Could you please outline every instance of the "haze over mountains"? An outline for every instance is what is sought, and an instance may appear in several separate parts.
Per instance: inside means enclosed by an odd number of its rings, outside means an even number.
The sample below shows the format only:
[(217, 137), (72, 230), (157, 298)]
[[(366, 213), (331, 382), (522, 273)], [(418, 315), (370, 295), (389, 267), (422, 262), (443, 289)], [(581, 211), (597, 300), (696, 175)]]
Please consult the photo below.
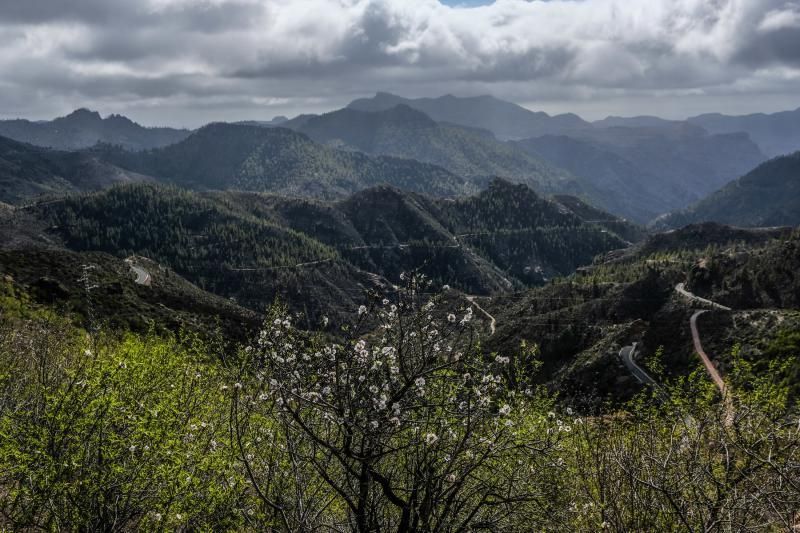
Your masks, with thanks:
[[(366, 187), (385, 183), (416, 192), (451, 197), (478, 192), (495, 176), (526, 184), (541, 194), (575, 195), (594, 206), (643, 224), (667, 213), (686, 208), (756, 167), (774, 153), (800, 148), (797, 112), (737, 117), (702, 115), (682, 122), (651, 117), (612, 117), (591, 123), (570, 114), (551, 116), (488, 96), (462, 98), (450, 95), (437, 98), (408, 99), (382, 92), (375, 97), (356, 100), (343, 109), (324, 114), (232, 124), (215, 123), (194, 131), (166, 128), (146, 128), (116, 114), (106, 118), (83, 109), (49, 122), (0, 121), (0, 135), (54, 150), (44, 151), (7, 141), (0, 147), (4, 160), (0, 201), (15, 203), (47, 194), (99, 189), (120, 181), (156, 180), (196, 189), (236, 189), (338, 199)], [(37, 160), (35, 176), (29, 171), (32, 158)]]
[[(67, 248), (78, 254), (99, 251), (119, 257), (146, 257), (184, 277), (199, 290), (232, 299), (253, 313), (277, 296), (315, 321), (323, 316), (341, 317), (365, 289), (390, 290), (403, 272), (419, 270), (435, 281), (474, 295), (499, 295), (541, 285), (586, 269), (647, 238), (644, 223), (652, 231), (708, 221), (747, 226), (800, 225), (797, 154), (770, 160), (749, 133), (730, 125), (751, 123), (718, 118), (712, 132), (697, 124), (702, 120), (676, 121), (653, 117), (611, 118), (591, 123), (569, 114), (550, 117), (492, 97), (407, 99), (381, 93), (330, 113), (238, 123), (213, 123), (193, 131), (143, 127), (119, 116), (104, 118), (83, 109), (50, 122), (3, 121), (1, 130), (26, 142), (0, 136), (0, 213), (8, 224), (0, 236), (4, 249)], [(791, 131), (791, 113), (759, 117), (756, 137), (763, 142), (778, 138), (768, 124), (774, 117), (781, 132)], [(703, 227), (699, 241), (713, 239), (714, 230)], [(791, 134), (780, 141), (791, 147)]]
[(93, 146), (98, 143), (106, 143), (120, 146), (130, 150), (140, 150), (168, 145), (179, 141), (189, 134), (189, 130), (164, 127), (146, 128), (121, 115), (111, 115), (103, 119), (98, 112), (80, 108), (65, 116), (48, 121), (31, 121), (23, 119), (7, 120), (0, 121), (0, 135), (31, 144), (65, 150), (74, 150)]
[(707, 197), (685, 209), (657, 219), (653, 225), (658, 228), (676, 228), (687, 224), (705, 221), (714, 221), (732, 225), (749, 226), (794, 226), (800, 224), (800, 151), (786, 156), (780, 156), (764, 163), (745, 175), (727, 184)]

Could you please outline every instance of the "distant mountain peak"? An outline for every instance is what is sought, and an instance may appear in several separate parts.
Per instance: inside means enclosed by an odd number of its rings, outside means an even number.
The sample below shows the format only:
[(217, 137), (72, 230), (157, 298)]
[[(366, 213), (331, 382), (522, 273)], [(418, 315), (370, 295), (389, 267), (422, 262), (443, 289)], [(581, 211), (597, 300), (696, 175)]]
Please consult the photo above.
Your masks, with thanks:
[(488, 95), (461, 97), (449, 94), (433, 98), (424, 98), (408, 99), (388, 93), (378, 92), (375, 97), (354, 100), (346, 107), (363, 111), (374, 112), (381, 111), (399, 104), (405, 104), (428, 115), (432, 120), (491, 131), (498, 139), (519, 139), (555, 133), (562, 133), (592, 126), (575, 114), (567, 114), (552, 116), (540, 111), (536, 112), (516, 104)]
[(80, 120), (85, 121), (89, 120), (94, 121), (102, 121), (102, 118), (99, 112), (91, 110), (87, 108), (78, 108), (67, 115), (59, 118), (66, 120)]

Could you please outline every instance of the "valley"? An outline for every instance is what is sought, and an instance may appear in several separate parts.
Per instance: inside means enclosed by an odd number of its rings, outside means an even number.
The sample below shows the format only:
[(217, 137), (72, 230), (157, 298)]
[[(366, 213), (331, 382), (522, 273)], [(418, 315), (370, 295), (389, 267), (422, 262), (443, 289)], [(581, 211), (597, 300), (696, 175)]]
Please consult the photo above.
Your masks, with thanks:
[[(380, 92), (328, 113), (210, 124), (194, 129), (144, 127), (122, 116), (80, 110), (52, 121), (0, 120), (0, 171), (0, 467), (0, 528), (111, 530), (106, 512), (123, 518), (122, 531), (144, 529), (275, 531), (377, 531), (390, 522), (397, 531), (528, 530), (564, 531), (629, 530), (717, 530), (712, 515), (724, 507), (734, 530), (747, 529), (754, 518), (740, 509), (740, 476), (754, 501), (769, 484), (791, 504), (800, 497), (783, 483), (797, 476), (796, 406), (800, 393), (800, 170), (797, 151), (766, 159), (783, 145), (746, 117), (666, 120), (648, 116), (587, 121), (570, 113), (550, 115), (492, 97), (404, 98)], [(759, 516), (776, 524), (775, 497)], [(628, 507), (641, 492), (646, 513)], [(607, 482), (616, 488), (597, 501)]]

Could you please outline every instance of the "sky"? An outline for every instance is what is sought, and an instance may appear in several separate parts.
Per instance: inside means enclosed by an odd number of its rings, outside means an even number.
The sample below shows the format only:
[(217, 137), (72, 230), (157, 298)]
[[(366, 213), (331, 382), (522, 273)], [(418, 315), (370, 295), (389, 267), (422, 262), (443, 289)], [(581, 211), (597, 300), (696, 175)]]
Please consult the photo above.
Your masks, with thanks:
[(147, 125), (197, 126), (213, 120), (261, 120), (283, 115), (332, 110), (379, 90), (410, 97), (490, 94), (548, 113), (575, 112), (588, 119), (646, 114), (678, 119), (704, 112), (739, 114), (794, 109), (800, 106), (800, 0), (462, 0), (0, 0), (0, 118), (47, 119), (83, 106), (105, 114), (121, 113)]

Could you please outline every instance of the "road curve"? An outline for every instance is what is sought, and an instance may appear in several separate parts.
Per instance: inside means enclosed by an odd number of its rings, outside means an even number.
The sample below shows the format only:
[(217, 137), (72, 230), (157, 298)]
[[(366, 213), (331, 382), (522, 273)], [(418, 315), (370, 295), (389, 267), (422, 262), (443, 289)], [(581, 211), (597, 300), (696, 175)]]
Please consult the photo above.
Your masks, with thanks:
[(491, 315), (484, 309), (475, 301), (476, 296), (466, 296), (466, 299), (472, 304), (490, 320), (490, 336), (495, 334), (496, 328), (496, 319)]
[(686, 290), (684, 283), (680, 283), (675, 286), (675, 290), (680, 294), (691, 300), (697, 301), (715, 308), (728, 311), (733, 310), (729, 307), (725, 306), (704, 298), (698, 296)]
[(636, 349), (636, 342), (632, 346), (625, 346), (620, 350), (619, 355), (623, 363), (638, 381), (643, 384), (649, 384), (657, 388), (657, 383), (640, 367), (636, 363), (633, 359)]
[(152, 280), (150, 273), (146, 270), (141, 267), (134, 265), (131, 259), (126, 259), (125, 261), (129, 266), (131, 270), (135, 273), (136, 277), (134, 281), (137, 284), (148, 286), (152, 285), (151, 284)]
[(697, 324), (697, 318), (707, 311), (701, 310), (694, 313), (690, 319), (690, 325), (694, 347), (695, 351), (700, 357), (710, 376), (721, 392), (725, 397), (725, 384), (719, 372), (703, 349), (699, 336)]

